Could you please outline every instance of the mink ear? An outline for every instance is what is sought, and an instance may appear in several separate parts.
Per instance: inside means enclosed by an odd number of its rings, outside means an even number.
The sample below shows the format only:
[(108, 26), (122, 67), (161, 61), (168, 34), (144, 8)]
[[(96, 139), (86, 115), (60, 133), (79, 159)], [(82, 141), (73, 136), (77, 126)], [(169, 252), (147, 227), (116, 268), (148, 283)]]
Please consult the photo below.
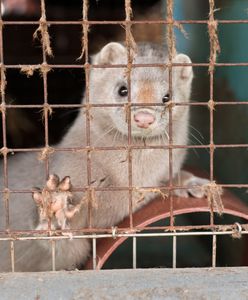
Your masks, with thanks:
[(113, 64), (122, 63), (126, 61), (126, 56), (127, 56), (125, 47), (119, 43), (113, 42), (111, 42), (102, 48), (102, 49), (93, 59), (93, 63), (96, 64)]
[[(186, 82), (191, 82), (191, 81), (193, 78), (193, 73), (192, 66), (176, 66), (172, 69), (175, 70), (180, 79)], [(184, 64), (190, 64), (191, 62), (190, 58), (187, 55), (183, 54), (179, 54), (174, 58), (173, 63)]]

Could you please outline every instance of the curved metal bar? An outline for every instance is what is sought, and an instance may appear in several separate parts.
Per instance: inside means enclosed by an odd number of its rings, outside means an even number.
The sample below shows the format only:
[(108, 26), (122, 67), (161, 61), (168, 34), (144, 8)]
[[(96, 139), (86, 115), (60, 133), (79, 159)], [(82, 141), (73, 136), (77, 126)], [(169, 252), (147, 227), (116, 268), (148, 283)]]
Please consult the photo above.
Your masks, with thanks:
[[(165, 219), (170, 217), (170, 202), (158, 197), (152, 201), (141, 209), (133, 214), (133, 225), (135, 228), (147, 226), (160, 220)], [(210, 211), (207, 199), (198, 199), (190, 197), (186, 198), (175, 197), (173, 203), (173, 207), (174, 215), (179, 215), (193, 213), (206, 212), (210, 212)], [(106, 238), (102, 239), (97, 242), (97, 261), (95, 267), (98, 270), (102, 268), (104, 264), (115, 250), (128, 238), (126, 237), (122, 237), (114, 239)], [(248, 206), (239, 200), (236, 196), (229, 192), (225, 191), (222, 198), (224, 209), (223, 213), (243, 218), (248, 220)], [(129, 217), (123, 220), (118, 226), (120, 228), (125, 228), (129, 227), (130, 222)], [(86, 264), (85, 269), (92, 269), (92, 258), (90, 258)]]

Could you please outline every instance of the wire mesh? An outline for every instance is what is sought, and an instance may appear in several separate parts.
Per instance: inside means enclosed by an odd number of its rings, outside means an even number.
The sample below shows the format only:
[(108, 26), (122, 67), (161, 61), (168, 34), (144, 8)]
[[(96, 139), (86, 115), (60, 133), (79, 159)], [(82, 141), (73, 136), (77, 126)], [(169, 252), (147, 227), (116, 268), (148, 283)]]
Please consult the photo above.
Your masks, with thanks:
[[(173, 190), (184, 189), (186, 187), (173, 183), (173, 149), (208, 149), (210, 153), (210, 163), (209, 176), (210, 184), (215, 184), (214, 177), (214, 154), (216, 149), (239, 148), (247, 148), (248, 144), (215, 144), (214, 137), (214, 111), (217, 106), (248, 104), (248, 101), (215, 101), (213, 89), (214, 83), (214, 72), (217, 67), (231, 67), (236, 66), (247, 67), (248, 63), (220, 63), (216, 61), (218, 52), (220, 51), (217, 30), (219, 24), (247, 24), (248, 20), (215, 20), (215, 0), (209, 0), (209, 20), (174, 20), (173, 0), (166, 0), (167, 11), (166, 19), (150, 20), (132, 20), (132, 0), (125, 0), (125, 20), (115, 21), (92, 21), (88, 19), (90, 0), (82, 0), (82, 20), (76, 21), (51, 21), (46, 19), (46, 5), (45, 0), (41, 0), (41, 17), (39, 21), (4, 21), (0, 12), (1, 105), (3, 146), (1, 152), (3, 159), (3, 188), (1, 192), (5, 206), (5, 230), (0, 231), (0, 241), (10, 242), (11, 264), (11, 271), (15, 271), (15, 240), (27, 241), (40, 240), (51, 241), (52, 270), (56, 270), (56, 242), (60, 240), (75, 239), (92, 239), (93, 270), (97, 265), (97, 239), (109, 238), (130, 237), (133, 242), (133, 268), (137, 268), (137, 248), (136, 243), (139, 237), (173, 237), (173, 251), (172, 264), (173, 268), (177, 268), (177, 237), (184, 236), (212, 236), (212, 267), (216, 267), (216, 258), (217, 238), (221, 235), (248, 234), (247, 227), (244, 223), (241, 227), (236, 224), (226, 225), (215, 225), (214, 220), (214, 203), (210, 200), (209, 209), (210, 220), (208, 225), (179, 226), (175, 224)], [(45, 179), (50, 175), (50, 162), (53, 158), (50, 154), (70, 152), (75, 153), (82, 151), (86, 153), (87, 161), (87, 187), (74, 187), (73, 192), (84, 192), (88, 199), (88, 228), (78, 228), (60, 230), (52, 228), (50, 222), (47, 230), (16, 230), (10, 229), (9, 211), (10, 194), (32, 194), (33, 190), (28, 190), (24, 185), (22, 189), (10, 189), (8, 182), (8, 157), (10, 153), (27, 152), (39, 153), (45, 167)], [(169, 145), (136, 145), (132, 144), (131, 121), (131, 108), (151, 106), (151, 103), (132, 103), (131, 90), (132, 75), (131, 71), (136, 68), (143, 68), (166, 67), (169, 71), (169, 93), (172, 98), (172, 70), (181, 66), (204, 67), (209, 69), (210, 97), (208, 102), (197, 101), (191, 102), (178, 102), (171, 99), (168, 106), (169, 116)], [(157, 186), (145, 186), (141, 188), (145, 191), (155, 189), (168, 192), (167, 200), (170, 204), (170, 226), (143, 226), (136, 228), (133, 221), (133, 193), (137, 188), (133, 183), (132, 152), (139, 149), (167, 149), (169, 153), (169, 180), (168, 184)], [(44, 147), (26, 148), (8, 148), (7, 144), (6, 123), (6, 109), (31, 109), (36, 108), (41, 110), (44, 122), (45, 140)], [(126, 35), (125, 41), (127, 52), (127, 64), (107, 64), (103, 66), (91, 64), (89, 57), (89, 30), (91, 25), (120, 25), (124, 27)], [(41, 41), (42, 49), (42, 63), (31, 65), (14, 65), (4, 63), (3, 28), (14, 25), (37, 25), (36, 34)], [(172, 117), (173, 106), (208, 107), (210, 120), (210, 140), (208, 144), (196, 145), (178, 145), (173, 142), (172, 135), (173, 126)], [(121, 146), (92, 146), (91, 135), (91, 110), (95, 108), (110, 108), (123, 107), (127, 108), (128, 132), (128, 144)], [(79, 108), (85, 111), (86, 145), (82, 147), (61, 147), (57, 145), (49, 145), (49, 116), (55, 108), (64, 108), (68, 109)], [(148, 25), (153, 24), (167, 25), (166, 39), (168, 48), (169, 62), (149, 64), (141, 64), (133, 63), (133, 59), (135, 44), (132, 34), (132, 27), (136, 24)], [(90, 102), (90, 86), (89, 82), (90, 70), (101, 68), (125, 68), (127, 72), (128, 94), (128, 101), (124, 104), (114, 104), (109, 102), (98, 104)], [(207, 24), (209, 32), (210, 56), (208, 63), (173, 63), (176, 47), (174, 29), (185, 24)], [(124, 191), (128, 192), (129, 202), (129, 226), (124, 228), (93, 228), (92, 223), (93, 193), (107, 191), (119, 192)], [(98, 151), (113, 151), (123, 151), (127, 154), (128, 170), (128, 185), (115, 187), (92, 187), (92, 168), (91, 153)], [(62, 99), (60, 104), (49, 104), (47, 73), (54, 69), (79, 69), (85, 72), (85, 95), (83, 104), (63, 104)], [(10, 104), (6, 102), (5, 92), (6, 84), (6, 73), (8, 69), (27, 70), (38, 70), (42, 73), (43, 87), (43, 104)], [(80, 63), (74, 64), (49, 64), (47, 58), (52, 55), (52, 47), (50, 43), (49, 27), (61, 25), (78, 25), (82, 26), (82, 51), (80, 55)], [(248, 188), (248, 184), (229, 183), (217, 185), (223, 188)], [(154, 107), (164, 106), (164, 104), (152, 103)], [(141, 234), (142, 229), (147, 231)], [(68, 232), (72, 235), (63, 235)]]

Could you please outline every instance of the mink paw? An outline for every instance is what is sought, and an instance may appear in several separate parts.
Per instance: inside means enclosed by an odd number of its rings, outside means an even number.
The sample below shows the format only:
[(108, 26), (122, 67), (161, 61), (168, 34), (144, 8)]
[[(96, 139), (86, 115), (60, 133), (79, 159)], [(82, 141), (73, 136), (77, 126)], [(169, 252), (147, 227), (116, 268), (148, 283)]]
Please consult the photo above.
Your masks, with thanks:
[(179, 197), (182, 197), (187, 198), (190, 196), (192, 196), (196, 198), (202, 198), (206, 196), (207, 196), (207, 190), (205, 187), (211, 182), (207, 179), (198, 177), (190, 173), (182, 170), (178, 176), (177, 180), (175, 180), (175, 184), (178, 185), (183, 186), (186, 188), (184, 189), (178, 189), (174, 190), (174, 194)]
[(72, 187), (71, 181), (69, 176), (64, 177), (61, 181), (56, 174), (49, 175), (49, 177), (44, 188), (41, 190), (36, 188), (33, 193), (33, 198), (37, 205), (39, 210), (39, 224), (36, 229), (43, 230), (47, 230), (49, 227), (49, 223), (51, 224), (50, 229), (69, 229), (68, 220), (71, 220), (80, 209), (80, 204), (76, 205), (72, 203), (73, 196), (71, 191)]

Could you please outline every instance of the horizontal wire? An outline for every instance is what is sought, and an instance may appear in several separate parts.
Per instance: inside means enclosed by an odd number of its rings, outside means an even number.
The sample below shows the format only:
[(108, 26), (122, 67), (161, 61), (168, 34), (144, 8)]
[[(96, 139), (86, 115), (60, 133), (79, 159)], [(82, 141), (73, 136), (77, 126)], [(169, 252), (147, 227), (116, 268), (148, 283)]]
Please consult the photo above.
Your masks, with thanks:
[[(233, 230), (231, 231), (225, 231), (221, 232), (217, 231), (205, 232), (175, 232), (153, 233), (115, 233), (115, 238), (125, 238), (134, 237), (138, 238), (149, 237), (171, 237), (175, 236), (179, 237), (188, 236), (210, 236), (217, 235), (215, 236), (233, 235), (237, 233), (237, 230)], [(13, 241), (20, 240), (18, 241), (37, 240), (60, 240), (65, 239), (63, 240), (80, 239), (92, 239), (109, 238), (113, 238), (113, 234), (83, 234), (85, 235), (63, 236), (46, 236), (36, 237), (32, 236), (26, 237), (0, 237), (0, 241)], [(241, 235), (247, 235), (248, 231), (247, 230), (243, 230), (238, 233)]]
[[(8, 104), (0, 105), (0, 107), (3, 107), (7, 109), (20, 109), (25, 108), (29, 109), (49, 107), (50, 108), (85, 108), (89, 109), (92, 108), (116, 108), (120, 107), (124, 108), (127, 104), (128, 103), (103, 103), (105, 104), (92, 102), (89, 104), (47, 104), (12, 104)], [(206, 102), (179, 102), (173, 101), (173, 106), (204, 106), (208, 107), (210, 103)], [(229, 105), (248, 105), (248, 100), (244, 100), (246, 101), (219, 101), (214, 102), (215, 107), (216, 106)], [(165, 104), (161, 103), (155, 103), (151, 102), (149, 103), (130, 103), (131, 108), (132, 107), (165, 107)]]
[[(174, 22), (172, 22), (167, 20), (163, 20), (157, 19), (159, 20), (134, 20), (124, 21), (126, 20), (106, 21), (89, 20), (85, 21), (72, 21), (74, 20), (68, 21), (52, 21), (46, 20), (45, 24), (52, 25), (79, 25), (81, 26), (85, 24), (88, 25), (124, 25), (129, 24), (133, 25), (138, 24), (138, 25), (143, 24), (151, 25), (156, 24), (169, 24), (174, 23), (174, 27), (178, 24), (205, 24), (207, 25), (209, 21), (208, 19), (204, 20), (174, 20)], [(35, 21), (11, 21), (3, 20), (1, 24), (9, 26), (12, 25), (39, 25), (40, 21), (39, 20)], [(246, 19), (228, 20), (221, 20), (215, 19), (215, 21), (219, 24), (248, 24), (248, 20)]]
[[(170, 144), (172, 145), (148, 145), (142, 146), (144, 145), (110, 146), (106, 146), (101, 147), (87, 146), (68, 148), (52, 148), (53, 152), (72, 152), (76, 153), (106, 151), (110, 151), (114, 150), (119, 151), (128, 151), (129, 149), (136, 150), (147, 150), (151, 149), (156, 150), (181, 149), (210, 149), (215, 148), (213, 149), (236, 148), (248, 148), (248, 144), (220, 144), (186, 145), (176, 145)], [(42, 152), (45, 148), (7, 148), (6, 146), (5, 151), (8, 153), (12, 154), (20, 152)]]
[[(177, 185), (170, 186), (164, 185), (166, 186), (160, 186), (142, 187), (138, 188), (134, 186), (132, 187), (93, 187), (94, 191), (99, 192), (103, 192), (114, 191), (112, 192), (119, 191), (139, 191), (139, 189), (143, 191), (148, 191), (153, 189), (166, 190), (170, 191), (171, 190), (179, 190), (177, 189), (184, 190), (189, 188), (185, 186), (175, 186)], [(226, 184), (218, 183), (217, 186), (224, 188), (248, 188), (248, 184)], [(18, 194), (33, 193), (34, 189), (23, 189), (25, 190), (19, 189), (14, 189), (8, 188), (7, 192), (11, 194)], [(84, 192), (88, 190), (90, 188), (86, 187), (81, 188), (79, 187), (73, 187), (73, 192)], [(201, 187), (201, 185), (192, 185), (191, 188), (194, 188)], [(5, 194), (6, 190), (5, 189), (1, 190), (0, 189), (0, 194)], [(154, 193), (156, 194), (156, 190)]]
[[(87, 65), (83, 64), (48, 64), (47, 62), (46, 66), (49, 68), (54, 69), (64, 69), (62, 68), (71, 69), (83, 69), (87, 68), (94, 69), (100, 69), (104, 68), (104, 69), (108, 68), (112, 69), (121, 68), (127, 68), (127, 64), (104, 64), (100, 65), (88, 64)], [(205, 63), (198, 62), (200, 63), (195, 63), (190, 63), (146, 63), (142, 64), (136, 63), (131, 64), (132, 68), (155, 68), (153, 67), (161, 68), (170, 67), (168, 66), (177, 67), (187, 66), (198, 67), (209, 67), (209, 63)], [(38, 63), (39, 64), (2, 64), (3, 67), (7, 69), (14, 69), (31, 68), (39, 70), (42, 66), (42, 65)], [(238, 62), (236, 63), (230, 62), (228, 63), (214, 63), (215, 68), (216, 67), (246, 67), (248, 66), (248, 62)]]

